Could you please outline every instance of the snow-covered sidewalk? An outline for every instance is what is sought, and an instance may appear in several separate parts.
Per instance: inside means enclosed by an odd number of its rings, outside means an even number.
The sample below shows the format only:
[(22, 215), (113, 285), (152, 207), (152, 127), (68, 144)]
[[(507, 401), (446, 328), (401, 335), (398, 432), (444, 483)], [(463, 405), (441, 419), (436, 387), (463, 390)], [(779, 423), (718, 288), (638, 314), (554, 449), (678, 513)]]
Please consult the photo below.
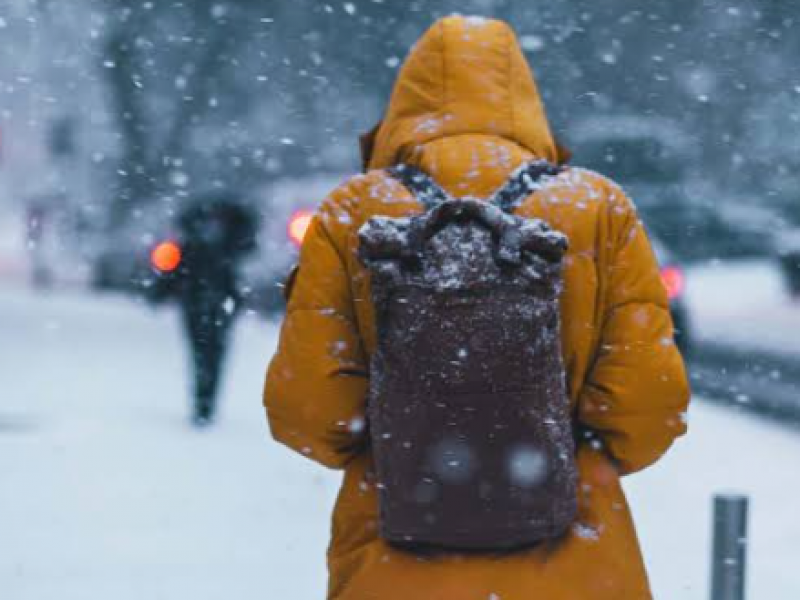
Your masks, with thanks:
[[(263, 370), (275, 343), (275, 326), (253, 319), (244, 320), (238, 330), (224, 391), (222, 420), (213, 430), (198, 432), (188, 427), (184, 356), (174, 313), (167, 310), (156, 313), (126, 300), (68, 296), (47, 299), (8, 289), (0, 292), (0, 382), (0, 598), (14, 600), (268, 599), (315, 600), (324, 598), (328, 519), (339, 478), (270, 442), (259, 401)], [(800, 598), (800, 521), (793, 498), (799, 493), (800, 435), (724, 408), (698, 403), (692, 408), (690, 433), (659, 466), (626, 480), (658, 600), (706, 600), (712, 492), (723, 489), (744, 490), (752, 495), (749, 597), (756, 600)]]

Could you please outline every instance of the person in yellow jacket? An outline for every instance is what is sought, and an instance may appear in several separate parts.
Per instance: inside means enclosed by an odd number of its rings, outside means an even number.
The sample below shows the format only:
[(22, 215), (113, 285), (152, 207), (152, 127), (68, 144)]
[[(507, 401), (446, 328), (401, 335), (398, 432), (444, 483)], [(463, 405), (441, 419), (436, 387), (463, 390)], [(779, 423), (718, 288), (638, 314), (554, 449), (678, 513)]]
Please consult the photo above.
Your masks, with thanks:
[(391, 547), (379, 537), (376, 482), (364, 416), (370, 359), (377, 342), (367, 271), (357, 257), (358, 230), (372, 215), (403, 216), (422, 210), (411, 194), (384, 171), (399, 162), (422, 168), (453, 196), (489, 197), (519, 165), (537, 158), (560, 164), (566, 161), (550, 130), (532, 74), (510, 27), (501, 21), (451, 16), (435, 23), (416, 44), (399, 73), (384, 119), (363, 144), (366, 171), (336, 189), (323, 201), (309, 229), (291, 285), (278, 349), (269, 366), (263, 399), (274, 438), (327, 467), (344, 470), (343, 484), (335, 507), (329, 555), (329, 600), (637, 600), (651, 598), (646, 572), (620, 477), (652, 465), (684, 431), (689, 392), (683, 361), (675, 345), (668, 300), (648, 238), (631, 201), (616, 184), (591, 171), (567, 166), (520, 205), (516, 214), (540, 218), (568, 236), (570, 245), (564, 266), (565, 287), (560, 301), (562, 350), (567, 372), (567, 385), (576, 427), (592, 431), (596, 441), (579, 443), (576, 451), (579, 474), (577, 519), (562, 539), (501, 556), (476, 553), (423, 556)]

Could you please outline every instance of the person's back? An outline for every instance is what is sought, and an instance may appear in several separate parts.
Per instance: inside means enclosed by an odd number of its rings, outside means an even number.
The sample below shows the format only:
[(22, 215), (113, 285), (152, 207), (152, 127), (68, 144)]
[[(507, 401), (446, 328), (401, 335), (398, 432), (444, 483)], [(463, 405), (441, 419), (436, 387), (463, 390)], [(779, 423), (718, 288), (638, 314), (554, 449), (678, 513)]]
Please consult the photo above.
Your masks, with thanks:
[(378, 489), (365, 419), (369, 366), (378, 339), (369, 277), (357, 254), (359, 229), (374, 215), (397, 217), (420, 212), (421, 206), (409, 191), (384, 171), (403, 162), (427, 173), (452, 195), (485, 198), (502, 185), (517, 167), (536, 158), (562, 164), (525, 60), (510, 29), (501, 22), (455, 16), (436, 23), (416, 46), (399, 75), (384, 122), (366, 144), (368, 172), (345, 183), (323, 202), (304, 242), (278, 350), (268, 370), (264, 399), (272, 432), (277, 440), (331, 468), (345, 468), (345, 480), (336, 506), (329, 560), (331, 575), (328, 597), (336, 599), (527, 600), (650, 598), (647, 580), (619, 476), (649, 466), (684, 432), (688, 387), (680, 355), (674, 345), (668, 302), (649, 243), (631, 202), (615, 184), (592, 172), (568, 167), (540, 182), (539, 189), (519, 205), (516, 215), (540, 218), (569, 239), (569, 250), (564, 261), (564, 291), (560, 301), (562, 348), (568, 393), (578, 439), (578, 517), (563, 538), (502, 557), (479, 553), (423, 557), (389, 546), (379, 535)]
[(179, 277), (181, 290), (184, 295), (212, 294), (223, 299), (227, 297), (237, 298), (236, 270), (244, 255), (254, 248), (257, 223), (256, 214), (231, 192), (217, 192), (199, 197), (180, 213), (177, 224), (181, 241), (183, 256)]

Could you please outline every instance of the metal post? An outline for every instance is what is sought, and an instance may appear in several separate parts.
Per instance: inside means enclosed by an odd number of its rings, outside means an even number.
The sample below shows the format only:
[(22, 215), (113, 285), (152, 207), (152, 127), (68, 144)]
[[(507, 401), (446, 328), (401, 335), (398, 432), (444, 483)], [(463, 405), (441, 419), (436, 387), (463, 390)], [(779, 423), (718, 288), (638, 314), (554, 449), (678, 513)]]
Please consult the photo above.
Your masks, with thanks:
[(711, 600), (745, 600), (745, 574), (746, 558), (748, 498), (742, 495), (730, 494), (714, 496), (714, 517), (712, 569)]

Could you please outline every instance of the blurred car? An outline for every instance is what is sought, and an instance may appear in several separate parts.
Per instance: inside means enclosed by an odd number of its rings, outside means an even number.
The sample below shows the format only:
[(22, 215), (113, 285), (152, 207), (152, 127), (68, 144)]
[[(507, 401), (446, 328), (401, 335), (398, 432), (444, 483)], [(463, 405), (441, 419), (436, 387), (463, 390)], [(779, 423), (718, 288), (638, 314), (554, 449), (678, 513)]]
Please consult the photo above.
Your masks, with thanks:
[(115, 227), (113, 236), (97, 234), (96, 246), (93, 252), (91, 276), (91, 286), (94, 290), (104, 292), (119, 292), (134, 295), (145, 295), (154, 284), (158, 276), (158, 272), (151, 264), (151, 254), (159, 243), (176, 237), (172, 227), (172, 218), (168, 212), (162, 211), (162, 207), (156, 205), (153, 211), (143, 212), (121, 226)]

